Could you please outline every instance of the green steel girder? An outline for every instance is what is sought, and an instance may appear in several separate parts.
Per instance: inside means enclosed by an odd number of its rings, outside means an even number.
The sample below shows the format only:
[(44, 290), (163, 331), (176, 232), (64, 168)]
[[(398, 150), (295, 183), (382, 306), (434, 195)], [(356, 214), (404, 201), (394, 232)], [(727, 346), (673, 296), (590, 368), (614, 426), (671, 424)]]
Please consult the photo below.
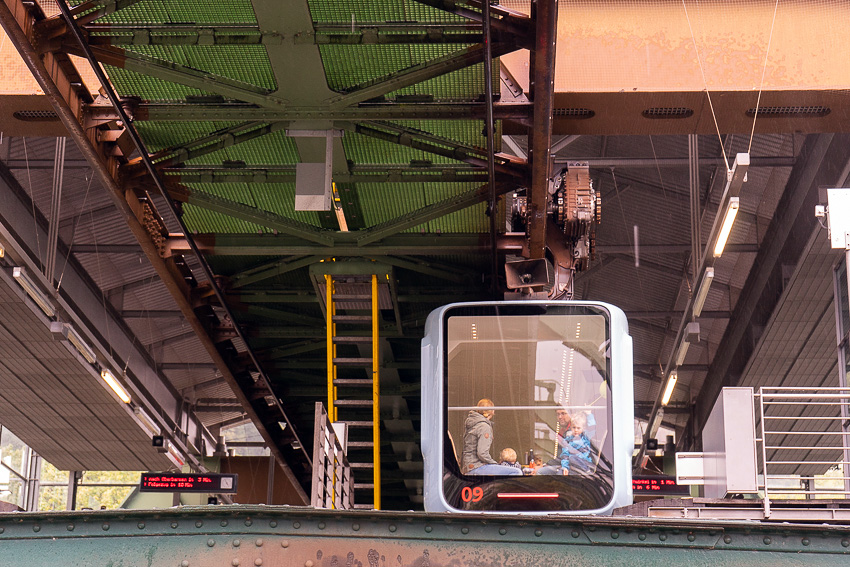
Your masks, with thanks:
[[(421, 136), (417, 131), (400, 127), (387, 128), (383, 123), (377, 127), (373, 125), (364, 123), (359, 123), (354, 125), (354, 131), (358, 134), (400, 145), (467, 163), (479, 167), (487, 167), (486, 158), (480, 156), (479, 150), (473, 151), (457, 143), (450, 146), (447, 142), (434, 142), (432, 136)], [(496, 173), (526, 180), (528, 173), (525, 164), (515, 163), (502, 159), (496, 165)]]
[[(93, 0), (79, 4), (71, 9), (70, 13), (75, 17), (78, 24), (82, 25), (112, 14), (120, 10), (138, 3), (143, 0)], [(68, 35), (68, 29), (65, 21), (61, 14), (57, 14), (38, 21), (33, 27), (33, 32), (38, 37), (38, 41), (44, 48), (49, 43), (62, 43), (49, 41)]]
[[(344, 94), (332, 98), (327, 102), (333, 110), (354, 105), (433, 78), (477, 64), (482, 63), (484, 50), (481, 44), (471, 46), (459, 52), (436, 58), (355, 86), (351, 88)], [(518, 45), (507, 43), (501, 43), (492, 45), (493, 58), (521, 49)]]
[[(430, 102), (403, 102), (387, 101), (376, 103), (364, 103), (346, 108), (331, 108), (325, 105), (305, 106), (289, 106), (279, 109), (235, 102), (213, 101), (202, 103), (165, 103), (143, 102), (134, 109), (133, 114), (136, 120), (177, 121), (229, 120), (252, 121), (269, 121), (318, 120), (349, 121), (372, 120), (483, 119), (485, 112), (484, 102), (437, 101)], [(494, 104), (494, 117), (499, 120), (526, 120), (530, 118), (532, 105), (525, 102)], [(112, 108), (92, 105), (86, 108), (87, 115), (94, 120), (115, 120)]]
[(581, 565), (587, 567), (679, 565), (813, 567), (844, 565), (850, 556), (849, 529), (845, 526), (678, 520), (626, 517), (519, 518), (495, 515), (466, 517), (409, 512), (346, 511), (274, 506), (205, 506), (143, 511), (124, 510), (57, 513), (0, 514), (0, 543), (5, 567), (54, 567), (58, 565), (111, 565), (127, 567), (256, 565), (263, 566), (390, 565), (444, 567), (500, 566), (549, 567), (556, 565)]
[(172, 184), (169, 188), (169, 196), (176, 201), (185, 203), (249, 222), (312, 242), (329, 246), (333, 244), (334, 238), (332, 232), (264, 210), (203, 192), (192, 190), (184, 186), (176, 186)]
[[(357, 244), (358, 233), (328, 232), (329, 242), (317, 243), (311, 240), (282, 235), (194, 234), (195, 241), (203, 253), (214, 256), (309, 256), (326, 254), (331, 251), (335, 257), (380, 257), (390, 255), (441, 256), (454, 255), (476, 255), (489, 246), (489, 236), (469, 233), (423, 234), (402, 234), (384, 238), (380, 244), (361, 246)], [(173, 253), (181, 253), (189, 247), (182, 239), (174, 238), (166, 242), (167, 249)]]
[[(200, 70), (184, 65), (151, 57), (114, 47), (92, 46), (91, 50), (96, 58), (101, 63), (124, 69), (154, 78), (183, 85), (248, 103), (277, 108), (284, 106), (287, 101), (281, 97), (269, 93), (268, 89)], [(69, 43), (63, 46), (63, 52), (83, 56), (78, 46)]]
[(227, 286), (228, 290), (233, 290), (252, 284), (318, 263), (334, 252), (329, 248), (327, 254), (303, 257), (287, 257), (257, 266), (253, 268), (231, 275)]
[[(440, 202), (420, 208), (365, 230), (357, 239), (357, 245), (364, 246), (379, 241), (385, 238), (399, 233), (409, 228), (423, 224), (429, 221), (469, 207), (487, 200), (489, 196), (489, 184), (449, 198)], [(497, 185), (496, 194), (502, 195), (517, 188), (516, 185), (501, 183)]]

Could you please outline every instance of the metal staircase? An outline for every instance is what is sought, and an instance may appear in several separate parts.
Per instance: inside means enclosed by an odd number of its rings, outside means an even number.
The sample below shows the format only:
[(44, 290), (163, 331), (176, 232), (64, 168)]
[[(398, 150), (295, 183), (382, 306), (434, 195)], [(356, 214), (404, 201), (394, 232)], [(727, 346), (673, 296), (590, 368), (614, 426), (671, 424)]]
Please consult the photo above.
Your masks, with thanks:
[[(325, 273), (325, 299), (327, 326), (328, 415), (331, 422), (343, 422), (348, 430), (347, 454), (354, 479), (355, 508), (381, 509), (380, 418), (379, 389), (379, 327), (380, 319), (378, 274), (333, 275)], [(364, 502), (363, 496), (372, 495), (371, 503)]]

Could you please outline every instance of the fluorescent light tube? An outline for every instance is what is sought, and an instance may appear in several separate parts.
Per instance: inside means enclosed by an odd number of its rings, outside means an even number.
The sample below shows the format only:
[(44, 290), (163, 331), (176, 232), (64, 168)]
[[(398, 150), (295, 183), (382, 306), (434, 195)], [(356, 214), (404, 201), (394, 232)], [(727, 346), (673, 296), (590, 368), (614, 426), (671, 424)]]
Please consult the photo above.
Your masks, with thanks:
[(683, 363), (690, 345), (689, 343), (684, 336), (681, 343), (680, 343), (676, 359), (676, 366), (681, 366)]
[[(96, 354), (77, 331), (69, 324), (63, 323), (59, 323), (61, 326), (60, 332), (78, 351), (85, 360), (91, 364), (96, 363)], [(51, 323), (51, 331), (53, 328), (54, 323)]]
[(49, 318), (55, 316), (55, 309), (49, 297), (40, 290), (37, 285), (25, 272), (22, 267), (13, 267), (13, 277), (26, 292), (30, 297), (41, 309)]
[(695, 297), (692, 310), (694, 317), (699, 317), (702, 311), (709, 289), (714, 277), (714, 267), (707, 267), (704, 273)]
[(109, 370), (105, 369), (101, 371), (101, 377), (110, 387), (121, 400), (123, 402), (128, 405), (131, 401), (131, 398), (127, 391), (123, 387), (112, 374)]
[(714, 256), (719, 257), (721, 256), (731, 232), (732, 227), (740, 205), (740, 201), (738, 197), (731, 197), (725, 211), (723, 221), (714, 250)]
[(139, 419), (148, 431), (150, 431), (152, 435), (156, 436), (161, 434), (161, 429), (156, 423), (142, 408), (137, 406), (133, 409), (134, 413)]
[(662, 406), (666, 406), (669, 402), (671, 398), (677, 382), (677, 372), (672, 372), (669, 377), (667, 383), (661, 402)]

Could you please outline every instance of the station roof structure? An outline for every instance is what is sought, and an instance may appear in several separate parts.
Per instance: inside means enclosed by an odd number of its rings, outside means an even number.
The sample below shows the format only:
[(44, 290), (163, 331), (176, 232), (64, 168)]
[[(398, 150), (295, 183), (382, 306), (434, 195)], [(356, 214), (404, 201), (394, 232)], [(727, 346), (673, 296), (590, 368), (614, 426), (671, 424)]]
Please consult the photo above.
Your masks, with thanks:
[[(297, 484), (309, 489), (314, 402), (326, 399), (326, 335), (322, 288), (313, 274), (321, 263), (387, 270), (390, 301), (382, 316), (382, 399), (387, 484), (393, 505), (405, 510), (421, 503), (419, 344), (428, 312), (446, 303), (493, 299), (506, 254), (520, 254), (525, 235), (505, 235), (511, 195), (533, 185), (528, 147), (545, 101), (551, 103), (551, 174), (571, 162), (586, 162), (603, 205), (595, 256), (574, 281), (574, 298), (605, 301), (625, 310), (635, 340), (635, 417), (652, 420), (700, 280), (701, 258), (737, 154), (749, 154), (738, 217), (699, 318), (699, 336), (678, 368), (679, 383), (661, 419), (685, 448), (693, 447), (722, 386), (838, 386), (832, 268), (840, 259), (813, 213), (823, 188), (843, 186), (850, 172), (847, 49), (839, 33), (798, 34), (798, 29), (829, 30), (848, 17), (843, 2), (746, 3), (709, 0), (668, 3), (633, 0), (558, 2), (553, 96), (534, 92), (529, 70), (546, 31), (525, 0), (507, 0), (491, 7), (495, 135), (494, 180), (488, 176), (482, 2), (438, 0), (182, 0), (3, 0), (0, 5), (2, 76), (0, 94), (0, 241), (7, 253), (0, 279), (0, 421), (61, 469), (164, 468), (215, 447), (221, 428), (250, 420)], [(329, 210), (296, 208), (299, 165), (328, 161), (334, 183)], [(20, 265), (51, 298), (53, 315), (34, 305), (11, 274)], [(134, 399), (133, 410), (97, 384), (99, 366), (121, 377)], [(52, 322), (74, 327), (97, 352), (98, 368), (85, 366), (80, 354)], [(169, 438), (174, 453), (160, 453), (146, 442), (153, 429)], [(490, 184), (501, 197), (491, 229)], [(57, 139), (70, 138), (60, 156)], [(94, 59), (108, 81), (91, 70)]]

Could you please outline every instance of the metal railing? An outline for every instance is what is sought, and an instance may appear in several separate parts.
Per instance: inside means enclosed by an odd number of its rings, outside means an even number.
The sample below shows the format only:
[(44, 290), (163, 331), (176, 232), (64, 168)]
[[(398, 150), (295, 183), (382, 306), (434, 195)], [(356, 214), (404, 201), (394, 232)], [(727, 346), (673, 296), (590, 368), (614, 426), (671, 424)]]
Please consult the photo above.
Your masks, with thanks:
[[(759, 408), (756, 443), (761, 445), (759, 469), (763, 479), (758, 487), (764, 490), (764, 510), (766, 518), (770, 516), (770, 498), (776, 499), (780, 494), (785, 498), (802, 495), (806, 499), (829, 496), (837, 498), (850, 498), (850, 422), (847, 417), (850, 406), (850, 388), (828, 387), (824, 388), (762, 387), (756, 395)], [(827, 477), (832, 481), (841, 481), (841, 487), (818, 489), (815, 483), (824, 481), (823, 474), (835, 467), (841, 474)], [(798, 481), (799, 485), (792, 488), (790, 484)]]
[(322, 402), (316, 402), (315, 415), (313, 458), (313, 476), (311, 504), (314, 508), (337, 509), (348, 509), (353, 508), (353, 485), (351, 477), (351, 468), (348, 462), (345, 451), (346, 439), (340, 439), (330, 420)]

